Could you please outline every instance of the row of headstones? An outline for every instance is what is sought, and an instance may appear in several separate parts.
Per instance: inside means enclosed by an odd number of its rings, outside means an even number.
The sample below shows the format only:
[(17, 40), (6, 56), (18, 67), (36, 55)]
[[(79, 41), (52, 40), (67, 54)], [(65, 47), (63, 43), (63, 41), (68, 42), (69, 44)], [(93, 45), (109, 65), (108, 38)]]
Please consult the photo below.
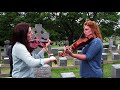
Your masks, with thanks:
[(57, 42), (56, 40), (55, 45), (62, 46), (64, 46), (69, 45), (69, 41), (68, 40), (64, 40)]
[[(35, 68), (34, 72), (35, 70), (35, 77), (38, 78), (51, 78), (52, 76), (51, 71), (51, 67), (48, 65), (44, 65), (43, 67), (39, 68)], [(75, 74), (72, 72), (67, 72), (65, 73), (61, 73), (60, 76), (62, 78), (75, 78)], [(120, 72), (119, 74), (118, 69), (115, 68), (118, 68), (118, 64), (117, 67), (114, 65), (112, 71), (112, 77), (119, 77)], [(67, 66), (67, 58), (65, 57), (59, 57), (60, 63), (61, 61), (60, 66)], [(77, 60), (75, 57), (74, 60), (73, 59), (75, 65), (79, 65), (80, 61), (81, 60)], [(77, 50), (77, 53), (81, 53), (80, 49), (78, 52)], [(9, 59), (7, 58), (3, 59), (5, 60)]]
[[(103, 60), (107, 60), (108, 55), (109, 51), (108, 48), (103, 48), (103, 51), (102, 56)], [(112, 58), (111, 56), (112, 60), (120, 60), (120, 54), (118, 53), (112, 52)], [(58, 55), (60, 61), (62, 59), (59, 55), (59, 53), (62, 53), (62, 51), (60, 51), (56, 48), (52, 48), (52, 51), (54, 55)], [(81, 50), (77, 50), (78, 55), (79, 53), (83, 53), (82, 52)], [(74, 60), (76, 61), (75, 57)], [(76, 65), (76, 64), (75, 63), (75, 65)]]
[(2, 60), (7, 57), (8, 57), (7, 52), (8, 52), (8, 48), (10, 45), (10, 40), (5, 40), (4, 43), (5, 44), (3, 49), (4, 49), (3, 55), (2, 53), (1, 50), (2, 52), (2, 47), (0, 45), (0, 60)]
[[(39, 68), (35, 68), (34, 73), (35, 71), (35, 77), (38, 78), (52, 78), (51, 67), (50, 66), (46, 64), (47, 65), (42, 66), (44, 67)], [(112, 67), (112, 76), (110, 77), (115, 78), (120, 78), (120, 64), (113, 64)], [(60, 73), (60, 77), (63, 78), (75, 78), (75, 74), (72, 72), (67, 72), (65, 73)], [(0, 67), (0, 76), (1, 74), (1, 65)]]
[[(52, 48), (52, 53), (55, 55), (57, 55), (59, 50), (57, 49), (59, 48)], [(118, 49), (119, 51), (120, 49), (120, 44), (117, 49), (116, 46), (112, 46), (112, 51), (114, 51)], [(103, 53), (109, 53), (109, 48), (103, 48)], [(79, 50), (78, 51), (79, 53)]]
[[(112, 73), (111, 78), (120, 78), (120, 64), (113, 64), (111, 69)], [(113, 38), (112, 37), (110, 38), (109, 49), (114, 50), (116, 50), (116, 46), (114, 45), (113, 44)], [(113, 58), (118, 59), (120, 60), (120, 55), (117, 53), (112, 53), (112, 59), (115, 59)], [(104, 57), (106, 60), (107, 57), (107, 53), (103, 55), (106, 57)], [(117, 49), (120, 50), (120, 46), (119, 44)]]
[[(113, 47), (112, 48), (113, 52), (109, 52), (112, 54), (112, 60), (120, 60), (120, 54), (116, 52), (113, 51), (117, 49), (116, 48), (115, 46)], [(103, 52), (102, 55), (103, 60), (107, 60), (108, 55), (109, 51), (109, 49), (107, 48), (103, 48)], [(120, 51), (120, 46), (118, 48)]]
[[(118, 53), (114, 53), (113, 51), (112, 56), (112, 60), (120, 60), (120, 54)], [(102, 53), (102, 59), (104, 60), (108, 60), (108, 53)]]
[[(37, 69), (37, 72), (40, 72), (41, 71), (41, 73), (44, 73), (44, 74), (36, 74), (36, 77), (50, 77), (51, 75), (50, 75), (50, 72), (48, 76), (48, 73), (45, 75), (45, 73), (46, 72), (45, 69), (43, 69), (44, 67), (42, 69)], [(67, 65), (67, 59), (65, 57), (59, 57), (60, 63), (59, 64), (60, 66), (66, 66)], [(4, 63), (9, 63), (8, 59), (9, 60), (9, 58), (8, 57), (4, 57)], [(79, 62), (80, 60), (78, 60), (76, 58), (74, 58), (74, 61), (75, 61), (75, 65), (79, 65)], [(61, 73), (61, 77), (68, 77), (64, 75), (68, 75), (68, 76), (71, 76), (69, 75), (70, 73), (65, 73), (63, 74)], [(118, 54), (115, 53), (113, 53), (113, 57), (116, 57), (117, 58), (119, 57)], [(54, 49), (52, 49), (52, 51), (54, 54), (58, 54), (56, 53), (57, 50)], [(104, 50), (104, 52), (106, 52), (106, 53), (108, 52), (107, 49)], [(46, 69), (46, 70), (49, 70), (49, 72), (52, 71), (50, 69)], [(106, 56), (107, 54), (104, 53), (103, 56)], [(39, 75), (43, 75), (43, 76), (39, 76)], [(113, 48), (114, 51), (115, 49)], [(104, 58), (103, 61), (105, 58), (103, 57)], [(79, 51), (78, 52), (79, 53)], [(80, 51), (81, 52), (81, 51)], [(116, 56), (117, 55), (117, 56)], [(114, 60), (114, 59), (113, 59)], [(37, 76), (38, 75), (38, 76)], [(63, 75), (63, 76), (62, 75)]]
[[(7, 40), (3, 42), (5, 43), (4, 47), (4, 56), (8, 56), (7, 55), (8, 48), (10, 44), (10, 40)], [(111, 44), (111, 50), (113, 50), (113, 51), (118, 49), (119, 50), (120, 50), (120, 46), (119, 43), (117, 48), (115, 45)], [(54, 54), (58, 54), (58, 49), (56, 48), (52, 48), (53, 55)], [(105, 51), (103, 52), (108, 53), (108, 48), (104, 48)], [(1, 53), (1, 49), (0, 51)], [(110, 45), (109, 44), (109, 46), (110, 46)]]
[(120, 44), (117, 45), (119, 46), (112, 45), (114, 46), (111, 46), (111, 51), (120, 50)]
[[(1, 59), (1, 57), (7, 57), (7, 51), (8, 51), (8, 48), (10, 44), (10, 41), (9, 40), (4, 41), (5, 45), (4, 45), (4, 56), (1, 56), (1, 49), (0, 49), (0, 59)], [(52, 48), (51, 50), (52, 50), (52, 52), (54, 55), (57, 55), (58, 54), (58, 48)], [(117, 50), (117, 49), (120, 50), (120, 45), (118, 44), (118, 48), (115, 45), (110, 46), (112, 47), (112, 51)], [(103, 49), (103, 53), (108, 53), (108, 48), (105, 48)], [(3, 58), (2, 59), (3, 59)]]
[[(60, 61), (58, 61), (59, 63), (58, 62), (59, 66), (67, 66), (67, 58), (65, 57), (60, 57), (59, 54), (60, 53), (63, 51), (58, 51), (58, 49), (52, 49), (52, 51), (54, 54), (54, 55), (58, 54), (59, 58), (58, 60)], [(113, 51), (112, 56), (112, 60), (120, 60), (120, 54), (118, 53), (114, 53)], [(103, 60), (107, 60), (108, 54), (108, 50), (106, 47), (104, 50), (105, 53), (102, 53), (102, 56)], [(3, 63), (5, 64), (9, 64), (9, 57), (5, 56), (7, 57), (3, 57)], [(73, 65), (79, 65), (80, 60), (78, 60), (75, 58), (73, 58)], [(77, 53), (82, 53), (81, 50), (77, 50)], [(49, 63), (50, 66), (53, 66), (51, 64), (53, 63)]]
[(115, 47), (116, 41), (115, 42), (115, 37), (113, 36), (110, 37), (109, 45), (109, 49), (112, 50), (112, 47)]
[[(61, 57), (60, 58), (59, 53), (62, 53), (62, 51), (58, 51), (58, 49), (56, 48), (52, 48), (52, 52), (54, 55), (58, 55), (59, 59), (58, 57), (58, 63), (59, 61), (58, 65), (61, 66), (67, 66), (67, 58), (65, 57)], [(107, 60), (108, 56), (108, 48), (104, 48), (102, 55), (103, 60)], [(120, 60), (120, 54), (118, 53), (114, 53), (113, 51), (112, 56), (112, 60)], [(5, 64), (9, 64), (9, 57), (8, 56), (4, 56), (4, 58), (2, 55), (3, 63)], [(79, 65), (80, 62), (81, 61), (75, 58), (73, 58), (73, 65)], [(77, 50), (77, 53), (82, 53), (81, 50)], [(52, 63), (49, 63), (50, 66), (52, 66)]]

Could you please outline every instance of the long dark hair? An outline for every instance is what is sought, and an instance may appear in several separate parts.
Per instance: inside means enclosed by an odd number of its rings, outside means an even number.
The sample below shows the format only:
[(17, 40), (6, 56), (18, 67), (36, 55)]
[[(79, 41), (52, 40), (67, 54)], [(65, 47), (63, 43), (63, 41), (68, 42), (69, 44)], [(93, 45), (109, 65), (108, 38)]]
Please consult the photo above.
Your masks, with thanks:
[(30, 48), (29, 41), (27, 39), (27, 34), (29, 30), (29, 27), (31, 27), (29, 23), (28, 23), (23, 22), (19, 23), (15, 26), (13, 30), (12, 41), (12, 48), (16, 42), (19, 42), (25, 45), (28, 51), (30, 52)]

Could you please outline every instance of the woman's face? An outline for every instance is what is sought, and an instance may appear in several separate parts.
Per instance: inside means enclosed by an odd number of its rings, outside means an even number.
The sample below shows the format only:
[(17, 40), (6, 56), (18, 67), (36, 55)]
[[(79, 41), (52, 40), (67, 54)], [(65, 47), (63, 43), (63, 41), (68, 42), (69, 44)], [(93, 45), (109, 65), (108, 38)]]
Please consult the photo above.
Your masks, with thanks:
[(84, 27), (84, 31), (85, 37), (87, 37), (91, 34), (93, 34), (93, 32), (89, 26), (85, 25)]
[(31, 27), (29, 27), (29, 32), (28, 30), (27, 37), (28, 41), (31, 41), (32, 39), (32, 35), (33, 33)]

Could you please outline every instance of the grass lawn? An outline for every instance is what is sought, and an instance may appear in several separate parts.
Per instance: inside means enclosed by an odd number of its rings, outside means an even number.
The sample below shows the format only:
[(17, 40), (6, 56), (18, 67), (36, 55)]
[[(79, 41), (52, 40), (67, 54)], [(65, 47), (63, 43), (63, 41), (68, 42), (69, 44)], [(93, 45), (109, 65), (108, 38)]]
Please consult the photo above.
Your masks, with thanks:
[[(60, 69), (56, 68), (52, 68), (52, 78), (60, 78), (60, 73), (69, 72), (73, 72), (75, 74), (76, 78), (80, 78), (79, 73), (80, 68), (78, 67), (74, 68), (58, 68)], [(109, 64), (103, 64), (103, 78), (110, 78), (112, 74), (112, 64), (120, 64), (120, 61), (115, 63)]]
[[(79, 65), (78, 67), (70, 68), (52, 68), (51, 70), (52, 74), (52, 78), (61, 78), (60, 74), (63, 73), (69, 72), (73, 72), (75, 74), (76, 78), (80, 78), (79, 73), (79, 69), (80, 71)], [(120, 61), (115, 63), (109, 64), (103, 64), (103, 78), (110, 78), (112, 73), (112, 64), (120, 64)], [(6, 74), (4, 73), (9, 73), (9, 68), (2, 68), (1, 73)], [(9, 76), (8, 74), (7, 76)]]

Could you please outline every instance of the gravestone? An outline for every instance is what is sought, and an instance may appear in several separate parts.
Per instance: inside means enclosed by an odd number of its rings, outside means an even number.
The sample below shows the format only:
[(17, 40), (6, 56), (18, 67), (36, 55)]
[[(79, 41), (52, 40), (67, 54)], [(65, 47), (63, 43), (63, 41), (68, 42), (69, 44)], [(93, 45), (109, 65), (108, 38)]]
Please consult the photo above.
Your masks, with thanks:
[(51, 54), (52, 52), (51, 45), (49, 45), (48, 48), (48, 53)]
[(37, 48), (33, 50), (37, 53), (38, 53), (43, 49), (41, 47), (37, 47)]
[[(49, 34), (42, 26), (42, 24), (35, 24), (35, 28), (32, 29), (35, 34), (33, 34), (33, 38), (37, 37), (41, 38), (40, 41), (43, 42), (48, 39), (49, 39)], [(51, 46), (50, 44), (48, 47), (48, 52), (46, 53), (52, 53)], [(38, 53), (41, 49), (39, 46), (37, 49), (34, 50)], [(52, 62), (49, 62), (48, 65), (50, 65), (52, 68)], [(48, 57), (49, 57), (49, 56), (48, 55)]]
[(58, 48), (53, 48), (51, 49), (53, 54), (54, 55), (58, 55)]
[(72, 72), (67, 72), (65, 73), (60, 73), (60, 77), (63, 78), (76, 78), (75, 74)]
[(67, 66), (67, 58), (65, 57), (59, 57), (59, 66)]
[(120, 60), (120, 54), (118, 53), (112, 53), (112, 60)]
[(10, 64), (10, 62), (9, 57), (4, 57), (3, 63), (6, 64)]
[(112, 67), (112, 78), (120, 78), (120, 64), (113, 64)]
[(61, 54), (62, 53), (64, 52), (62, 51), (58, 51), (58, 57), (62, 57)]
[(105, 53), (102, 53), (102, 56), (103, 60), (107, 60), (107, 55), (109, 54)]
[[(42, 27), (42, 24), (35, 24), (35, 28), (32, 29), (35, 33), (37, 37), (41, 37), (45, 39), (48, 39), (49, 38), (49, 33)], [(32, 36), (35, 37), (35, 36)], [(34, 35), (34, 34), (33, 34)]]
[(65, 45), (64, 43), (65, 46), (69, 45), (69, 41), (67, 40), (65, 40)]
[[(77, 50), (77, 54), (82, 54), (82, 50)], [(79, 60), (75, 60), (74, 63), (76, 63), (76, 64), (81, 62), (81, 60), (77, 61)]]
[(120, 50), (120, 45), (119, 43), (117, 49)]
[(6, 40), (5, 42), (4, 40), (4, 45), (5, 43), (4, 48), (4, 57), (9, 56), (7, 55), (9, 44), (10, 46), (10, 40)]
[(109, 50), (109, 43), (103, 43), (103, 48), (108, 48)]
[(80, 61), (82, 61), (77, 59), (78, 58), (73, 58), (73, 65), (76, 65), (74, 66), (79, 65), (80, 65)]
[[(42, 24), (35, 24), (35, 28), (32, 29), (32, 30), (35, 34), (33, 34), (33, 38), (35, 38), (36, 37), (40, 39), (40, 42), (46, 42), (47, 39), (49, 39), (49, 33), (42, 27)], [(38, 48), (36, 50), (37, 53), (40, 51), (40, 48)], [(49, 48), (51, 48), (49, 47)], [(49, 49), (49, 50), (51, 50)]]
[(112, 51), (116, 50), (116, 46), (114, 44), (112, 47)]
[(42, 67), (38, 68), (34, 68), (34, 72), (35, 78), (52, 78), (51, 67), (47, 64), (43, 65)]
[(113, 36), (113, 45), (116, 45), (116, 36)]
[(82, 54), (82, 50), (77, 50), (77, 54)]
[(52, 62), (48, 62), (47, 64), (52, 67)]
[(108, 53), (108, 48), (103, 48), (103, 53)]

